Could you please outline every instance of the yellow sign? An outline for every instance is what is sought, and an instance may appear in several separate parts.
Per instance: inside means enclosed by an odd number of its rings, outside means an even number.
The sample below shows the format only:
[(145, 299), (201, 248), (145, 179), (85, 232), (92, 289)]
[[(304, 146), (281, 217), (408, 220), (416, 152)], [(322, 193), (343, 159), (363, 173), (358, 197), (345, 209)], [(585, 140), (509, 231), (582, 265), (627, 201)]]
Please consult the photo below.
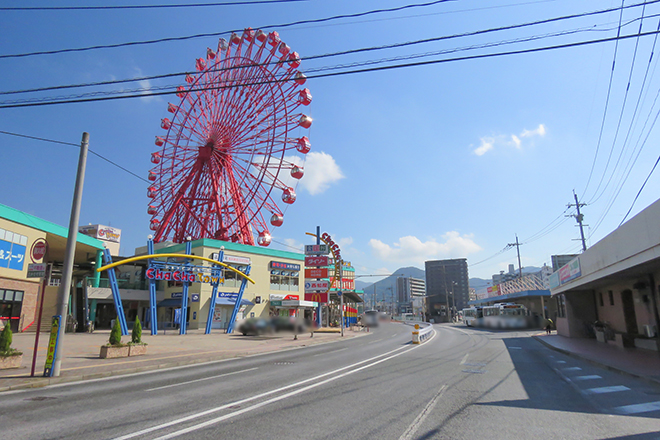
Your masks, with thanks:
[(46, 361), (44, 369), (44, 377), (52, 377), (52, 369), (55, 357), (58, 339), (61, 315), (53, 316), (51, 328), (51, 332), (49, 341)]

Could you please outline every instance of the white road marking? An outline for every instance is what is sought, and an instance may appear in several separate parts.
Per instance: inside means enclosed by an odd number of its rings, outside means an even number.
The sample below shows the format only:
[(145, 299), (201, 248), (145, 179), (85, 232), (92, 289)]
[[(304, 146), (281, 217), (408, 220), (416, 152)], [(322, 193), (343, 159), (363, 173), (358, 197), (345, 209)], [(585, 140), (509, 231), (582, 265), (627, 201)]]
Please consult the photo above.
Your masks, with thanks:
[[(404, 351), (379, 360), (372, 363), (343, 373), (324, 380), (270, 399), (240, 410), (192, 426), (154, 439), (155, 440), (166, 440), (190, 433), (198, 430), (218, 423), (223, 421), (270, 404), (296, 395), (325, 384), (374, 366), (391, 359), (407, 353), (423, 345), (415, 345)], [(335, 373), (340, 370), (346, 369), (347, 367), (346, 367), (321, 375), (322, 376)]]
[(338, 352), (342, 351), (347, 350), (347, 346), (346, 348), (344, 348), (332, 351), (325, 353), (320, 353), (312, 356), (314, 357), (318, 356), (327, 355)]
[(655, 402), (651, 402), (640, 404), (635, 404), (622, 406), (614, 408), (615, 411), (624, 414), (634, 414), (653, 411), (660, 410), (660, 400)]
[(512, 346), (507, 348), (511, 349), (522, 349), (522, 347), (518, 347), (517, 347)]
[(461, 361), (459, 365), (463, 365), (466, 362), (469, 355), (469, 352), (468, 354), (467, 352)]
[(463, 369), (462, 372), (469, 373), (471, 373), (482, 374), (486, 372), (485, 370), (471, 369)]
[(556, 361), (556, 363), (563, 364), (567, 363), (565, 362), (567, 361), (560, 360), (558, 361)]
[(583, 370), (579, 367), (569, 367), (567, 368), (563, 368), (562, 371), (579, 371)]
[(587, 380), (602, 379), (602, 377), (598, 375), (586, 375), (584, 376), (578, 376), (573, 378), (573, 380), (579, 380), (577, 381), (583, 380)]
[(411, 440), (421, 425), (435, 407), (438, 401), (443, 394), (446, 389), (447, 389), (447, 385), (443, 385), (435, 396), (431, 400), (402, 435), (398, 440)]
[(183, 385), (199, 382), (212, 379), (228, 376), (255, 370), (259, 368), (255, 367), (250, 369), (242, 370), (209, 377), (183, 382), (173, 384), (154, 388), (148, 389), (144, 391), (148, 391), (146, 392), (164, 389), (178, 386)]
[[(126, 440), (159, 430), (224, 410), (236, 405), (239, 405), (265, 397), (288, 389), (298, 387), (303, 384), (315, 381), (323, 377), (334, 375), (338, 372), (345, 370), (354, 368), (355, 366), (367, 363), (371, 361), (407, 348), (406, 351), (381, 360), (369, 365), (348, 372), (338, 376), (334, 376), (329, 379), (295, 391), (293, 393), (298, 393), (303, 392), (313, 387), (322, 385), (331, 380), (335, 380), (348, 374), (351, 374), (367, 367), (373, 366), (381, 362), (423, 346), (424, 345), (416, 345), (411, 347), (406, 345), (362, 361), (340, 368), (282, 387), (217, 407), (168, 422), (115, 438), (115, 440)], [(224, 416), (225, 418), (232, 417), (257, 408), (264, 405), (289, 396), (293, 394), (289, 393), (279, 397), (235, 412)], [(207, 422), (205, 424), (201, 424), (191, 428), (199, 429), (211, 423)], [(174, 436), (183, 434), (185, 432), (180, 431), (175, 433), (170, 434), (170, 438)], [(213, 424), (222, 421), (215, 418)], [(436, 335), (435, 331), (431, 339)]]
[(625, 386), (610, 386), (606, 387), (601, 387), (588, 389), (584, 391), (585, 393), (590, 394), (601, 394), (614, 392), (625, 391), (629, 390), (629, 388)]

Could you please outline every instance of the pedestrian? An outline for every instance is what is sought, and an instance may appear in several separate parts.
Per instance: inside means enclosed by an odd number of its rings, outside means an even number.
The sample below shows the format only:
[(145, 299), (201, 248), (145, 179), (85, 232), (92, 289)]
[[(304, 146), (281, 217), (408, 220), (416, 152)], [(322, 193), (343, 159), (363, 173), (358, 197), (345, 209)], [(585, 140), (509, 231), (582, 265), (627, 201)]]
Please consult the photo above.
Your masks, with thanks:
[(550, 319), (549, 318), (547, 324), (545, 328), (547, 336), (548, 334), (550, 336), (553, 325), (553, 321)]

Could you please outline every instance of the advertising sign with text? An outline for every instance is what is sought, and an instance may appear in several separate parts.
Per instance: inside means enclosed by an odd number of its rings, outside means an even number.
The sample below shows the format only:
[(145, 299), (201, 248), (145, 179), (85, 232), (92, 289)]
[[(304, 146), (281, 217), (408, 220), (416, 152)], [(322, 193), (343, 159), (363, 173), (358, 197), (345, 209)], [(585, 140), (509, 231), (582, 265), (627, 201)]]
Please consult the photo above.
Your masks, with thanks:
[(329, 257), (325, 256), (306, 256), (305, 259), (305, 266), (314, 267), (324, 266), (328, 266), (330, 264), (329, 261)]
[(310, 292), (319, 291), (325, 291), (329, 289), (329, 282), (326, 280), (319, 281), (311, 280), (306, 280), (305, 283), (305, 291), (306, 293)]
[(329, 246), (326, 244), (320, 244), (318, 245), (305, 245), (305, 253), (306, 255), (315, 254), (329, 254), (330, 252)]
[(305, 271), (305, 278), (328, 278), (328, 269), (326, 268), (306, 268)]

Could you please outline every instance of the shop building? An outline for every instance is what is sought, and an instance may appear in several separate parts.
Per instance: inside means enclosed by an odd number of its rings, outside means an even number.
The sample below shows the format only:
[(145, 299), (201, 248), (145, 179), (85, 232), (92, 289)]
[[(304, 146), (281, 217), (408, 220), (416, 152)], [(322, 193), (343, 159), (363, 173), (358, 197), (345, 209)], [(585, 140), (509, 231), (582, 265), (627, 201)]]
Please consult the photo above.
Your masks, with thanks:
[[(47, 263), (52, 267), (50, 279), (46, 281), (43, 310), (42, 330), (50, 329), (50, 318), (57, 312), (57, 300), (68, 234), (68, 229), (26, 213), (0, 204), (0, 328), (8, 321), (15, 332), (36, 331), (38, 307), (38, 297), (41, 285), (41, 279), (28, 277), (28, 264), (33, 263)], [(99, 254), (103, 248), (103, 243), (91, 237), (78, 233), (76, 243), (70, 305), (70, 316), (68, 320), (72, 325), (78, 311), (84, 310), (85, 305), (81, 280), (92, 274)]]
[[(301, 310), (312, 310), (318, 303), (304, 301), (303, 275), (304, 271), (304, 254), (277, 250), (209, 239), (191, 241), (192, 254), (216, 260), (222, 251), (223, 262), (242, 272), (250, 267), (249, 275), (256, 283), (247, 283), (236, 320), (254, 317), (268, 318), (275, 315), (291, 316), (299, 314)], [(148, 326), (149, 295), (146, 275), (147, 261), (140, 264), (133, 263), (119, 267), (118, 281), (128, 327), (136, 316)], [(157, 311), (158, 327), (164, 329), (177, 327), (181, 321), (181, 297), (183, 290), (183, 281), (162, 280), (157, 283)], [(213, 314), (212, 329), (227, 329), (238, 295), (242, 280), (241, 276), (226, 269), (223, 273), (224, 281), (218, 288), (218, 296)], [(195, 281), (188, 286), (188, 306), (185, 318), (189, 329), (202, 329), (206, 327), (211, 299), (212, 285), (204, 281)], [(98, 287), (94, 287), (93, 280), (89, 279), (87, 286), (90, 303), (90, 310), (96, 308), (98, 322), (99, 306), (113, 304), (112, 295), (106, 279), (101, 279)], [(185, 253), (185, 244), (156, 243), (154, 254)], [(136, 255), (146, 255), (146, 246), (136, 249)], [(134, 288), (122, 288), (122, 279), (127, 284)], [(168, 257), (168, 261), (179, 262), (177, 258)]]
[(552, 296), (557, 305), (557, 317), (556, 322), (558, 334), (569, 337), (594, 338), (620, 346), (655, 350), (659, 348), (658, 331), (659, 314), (658, 307), (660, 300), (658, 295), (660, 275), (660, 200), (658, 200), (555, 272), (550, 278)]

